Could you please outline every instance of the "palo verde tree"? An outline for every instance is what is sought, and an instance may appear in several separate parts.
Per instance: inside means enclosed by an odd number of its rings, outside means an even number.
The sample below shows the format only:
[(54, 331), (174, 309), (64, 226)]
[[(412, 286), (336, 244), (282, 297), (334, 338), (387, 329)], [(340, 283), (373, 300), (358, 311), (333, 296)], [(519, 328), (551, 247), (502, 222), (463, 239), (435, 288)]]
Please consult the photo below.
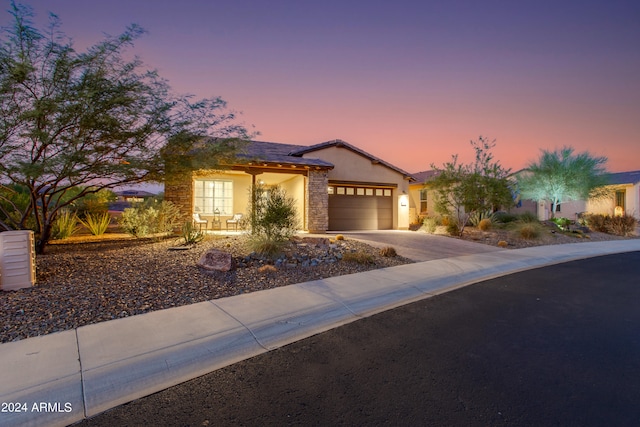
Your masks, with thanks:
[(597, 197), (601, 196), (600, 190), (607, 182), (604, 165), (607, 161), (607, 157), (594, 157), (588, 152), (575, 154), (573, 147), (563, 147), (562, 149), (551, 151), (543, 150), (538, 162), (531, 162), (524, 172), (518, 177), (517, 182), (522, 198), (548, 202), (551, 207), (551, 217), (553, 218), (558, 206), (564, 202), (574, 200), (587, 200), (590, 196)]
[(436, 173), (428, 185), (436, 191), (436, 210), (441, 213), (451, 215), (457, 222), (459, 235), (463, 233), (470, 216), (477, 212), (493, 212), (500, 208), (509, 208), (513, 203), (512, 193), (508, 176), (511, 170), (502, 168), (499, 162), (494, 160), (491, 150), (495, 145), (495, 140), (490, 141), (486, 138), (480, 136), (477, 141), (470, 142), (475, 152), (475, 159), (473, 163), (467, 164), (458, 164), (458, 155), (453, 155), (451, 161), (444, 164), (442, 168), (432, 165)]
[[(127, 184), (162, 180), (169, 165), (176, 171), (197, 167), (216, 167), (234, 155), (242, 141), (249, 137), (245, 128), (236, 123), (234, 115), (220, 98), (198, 100), (172, 94), (167, 82), (154, 71), (145, 69), (140, 59), (130, 54), (129, 50), (144, 31), (134, 24), (116, 37), (109, 36), (81, 52), (76, 51), (72, 41), (61, 31), (58, 18), (53, 13), (44, 29), (34, 27), (32, 8), (11, 2), (12, 25), (4, 29), (0, 41), (0, 203), (0, 230), (33, 228), (36, 234), (36, 252), (42, 253), (51, 236), (52, 224), (61, 210), (90, 193)], [(16, 187), (27, 190), (28, 202), (16, 203)]]

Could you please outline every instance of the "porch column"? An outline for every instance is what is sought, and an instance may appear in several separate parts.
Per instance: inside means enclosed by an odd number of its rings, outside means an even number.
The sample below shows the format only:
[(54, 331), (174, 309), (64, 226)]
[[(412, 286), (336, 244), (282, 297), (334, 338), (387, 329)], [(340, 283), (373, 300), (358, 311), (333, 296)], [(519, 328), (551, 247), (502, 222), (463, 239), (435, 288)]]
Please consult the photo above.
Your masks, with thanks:
[(192, 174), (184, 174), (179, 176), (172, 176), (165, 181), (165, 186), (164, 199), (171, 202), (177, 206), (182, 216), (182, 221), (186, 222), (191, 221), (193, 212), (193, 189)]
[(325, 170), (308, 170), (305, 203), (305, 217), (308, 232), (322, 234), (326, 233), (328, 226), (328, 172)]

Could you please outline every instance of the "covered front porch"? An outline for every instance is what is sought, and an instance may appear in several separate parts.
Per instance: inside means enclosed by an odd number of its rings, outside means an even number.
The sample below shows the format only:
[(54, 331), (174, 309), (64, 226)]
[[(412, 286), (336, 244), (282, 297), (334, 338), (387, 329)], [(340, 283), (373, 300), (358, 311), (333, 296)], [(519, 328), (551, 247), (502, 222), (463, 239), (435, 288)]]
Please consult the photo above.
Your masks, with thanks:
[(328, 226), (328, 215), (327, 172), (323, 168), (271, 166), (267, 164), (258, 165), (239, 166), (223, 171), (201, 171), (195, 172), (181, 182), (168, 186), (164, 197), (178, 206), (186, 221), (192, 220), (197, 228), (212, 234), (239, 233), (246, 229), (249, 222), (252, 190), (257, 184), (268, 188), (278, 186), (284, 189), (288, 195), (294, 199), (298, 218), (298, 229), (315, 233), (325, 233)]

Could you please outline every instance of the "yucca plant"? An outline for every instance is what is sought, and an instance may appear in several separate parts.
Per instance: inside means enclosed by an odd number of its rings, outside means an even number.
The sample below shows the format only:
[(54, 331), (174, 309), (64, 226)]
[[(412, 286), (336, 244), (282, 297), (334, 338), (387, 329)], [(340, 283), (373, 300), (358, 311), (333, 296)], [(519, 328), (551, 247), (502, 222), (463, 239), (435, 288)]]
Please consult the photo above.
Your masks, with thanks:
[(201, 231), (195, 228), (192, 222), (188, 221), (183, 224), (182, 230), (182, 236), (184, 239), (186, 245), (192, 245), (200, 242), (205, 238), (205, 234)]
[(104, 234), (108, 228), (111, 221), (111, 217), (108, 212), (105, 212), (100, 214), (87, 214), (84, 220), (80, 219), (79, 222), (83, 225), (89, 230), (92, 235), (96, 236), (100, 236)]
[(58, 215), (53, 225), (53, 235), (55, 239), (65, 239), (77, 232), (79, 228), (78, 223), (78, 218), (74, 213), (66, 211)]

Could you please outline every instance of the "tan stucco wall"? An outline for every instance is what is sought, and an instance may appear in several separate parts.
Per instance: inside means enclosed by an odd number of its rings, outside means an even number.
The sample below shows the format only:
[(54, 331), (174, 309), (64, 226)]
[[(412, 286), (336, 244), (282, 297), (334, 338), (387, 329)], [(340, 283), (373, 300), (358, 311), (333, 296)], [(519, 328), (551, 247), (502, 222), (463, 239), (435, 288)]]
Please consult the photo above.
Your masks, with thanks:
[(408, 228), (409, 222), (409, 207), (401, 206), (401, 196), (409, 194), (409, 183), (402, 174), (384, 165), (374, 163), (368, 158), (347, 148), (333, 146), (320, 150), (314, 151), (303, 156), (310, 158), (318, 158), (331, 163), (335, 166), (328, 174), (328, 181), (344, 181), (389, 184), (398, 186), (393, 191), (393, 229), (399, 229)]
[[(417, 217), (421, 214), (420, 209), (420, 196), (421, 191), (424, 187), (424, 183), (414, 183), (410, 185), (409, 196), (410, 202), (410, 206), (413, 210), (410, 216), (410, 220), (412, 224), (416, 222), (418, 218)], [(428, 190), (427, 199), (427, 216), (433, 217), (437, 216), (435, 209), (435, 191), (431, 190)]]
[(298, 228), (305, 229), (306, 227), (304, 223), (305, 213), (305, 200), (304, 196), (305, 186), (305, 178), (301, 175), (294, 175), (279, 184), (285, 190), (288, 196), (294, 198), (295, 202), (295, 206), (297, 214)]
[(625, 206), (626, 214), (640, 218), (640, 184), (635, 185), (620, 185), (611, 187), (612, 194), (609, 198), (597, 200), (590, 199), (587, 203), (586, 211), (590, 213), (614, 216), (615, 202), (615, 191), (625, 189)]

